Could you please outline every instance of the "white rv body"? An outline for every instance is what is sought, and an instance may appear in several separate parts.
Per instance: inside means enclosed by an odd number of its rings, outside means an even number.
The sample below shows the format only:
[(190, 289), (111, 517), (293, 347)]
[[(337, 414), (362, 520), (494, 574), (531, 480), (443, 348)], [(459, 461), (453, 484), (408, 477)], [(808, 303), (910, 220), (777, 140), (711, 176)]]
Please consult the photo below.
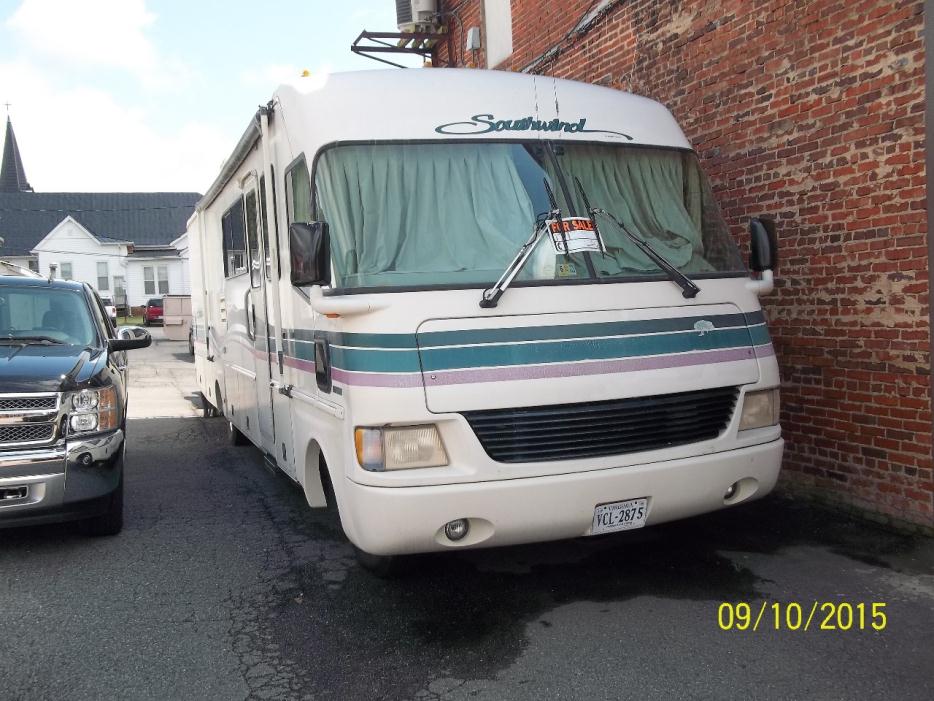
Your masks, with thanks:
[[(609, 89), (544, 77), (485, 71), (434, 69), (340, 74), (281, 87), (254, 120), (189, 223), (197, 377), (202, 394), (305, 491), (310, 507), (325, 507), (324, 473), (331, 481), (345, 535), (364, 552), (386, 555), (542, 541), (592, 534), (597, 505), (645, 498), (648, 525), (708, 512), (768, 494), (777, 480), (783, 447), (778, 424), (739, 431), (746, 394), (779, 387), (778, 369), (757, 295), (757, 282), (747, 274), (694, 276), (701, 293), (689, 300), (664, 274), (650, 279), (569, 284), (513, 284), (493, 308), (479, 308), (480, 295), (499, 275), (480, 285), (365, 285), (353, 290), (292, 286), (289, 244), (290, 194), (301, 167), (313, 186), (320, 157), (338, 144), (464, 143), (476, 140), (635, 145), (689, 151), (690, 145), (668, 110), (654, 101)], [(651, 412), (657, 397), (726, 389), (735, 392), (735, 402), (716, 436), (612, 454), (575, 456), (574, 434), (539, 433), (539, 444), (556, 448), (541, 460), (493, 459), (470, 422), (486, 412), (562, 406), (591, 407), (595, 403), (643, 399)], [(437, 426), (448, 464), (397, 470), (363, 469), (354, 446), (356, 427)], [(265, 235), (257, 225), (256, 257), (247, 251), (239, 268), (224, 245), (224, 216), (253, 211), (248, 198), (265, 199)], [(330, 388), (316, 381), (315, 341), (329, 353)], [(445, 535), (445, 525), (459, 518), (468, 520), (468, 534), (456, 542)], [(645, 352), (613, 350), (637, 342), (647, 343)], [(580, 445), (602, 437), (584, 426)], [(672, 344), (669, 352), (657, 350), (662, 339)], [(665, 421), (688, 420), (668, 412)]]

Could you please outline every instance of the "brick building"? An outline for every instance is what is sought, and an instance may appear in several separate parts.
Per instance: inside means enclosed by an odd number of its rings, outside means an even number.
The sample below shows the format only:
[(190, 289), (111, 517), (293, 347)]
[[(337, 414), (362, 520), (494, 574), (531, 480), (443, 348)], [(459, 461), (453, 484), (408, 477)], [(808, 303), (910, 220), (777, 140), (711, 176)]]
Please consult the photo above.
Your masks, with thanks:
[[(439, 4), (454, 41), (439, 43), (433, 62), (538, 73), (601, 84), (651, 97), (669, 106), (694, 145), (717, 190), (721, 206), (737, 238), (743, 239), (750, 216), (769, 213), (779, 221), (781, 263), (776, 291), (764, 299), (782, 369), (782, 422), (787, 443), (783, 485), (901, 521), (934, 527), (934, 478), (932, 472), (931, 328), (929, 250), (925, 178), (925, 37), (923, 0), (723, 0), (442, 0)], [(474, 26), (480, 30), (481, 48), (467, 51), (464, 38)]]

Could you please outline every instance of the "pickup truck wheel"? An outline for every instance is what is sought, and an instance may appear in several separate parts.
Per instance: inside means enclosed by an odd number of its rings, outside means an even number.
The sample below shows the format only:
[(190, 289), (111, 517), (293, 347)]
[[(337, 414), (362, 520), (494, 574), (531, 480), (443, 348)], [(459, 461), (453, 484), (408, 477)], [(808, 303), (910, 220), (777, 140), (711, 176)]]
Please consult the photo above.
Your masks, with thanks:
[(124, 484), (122, 474), (118, 486), (111, 495), (107, 511), (103, 514), (82, 522), (83, 530), (86, 535), (96, 537), (117, 535), (122, 531), (123, 520)]
[(395, 577), (401, 573), (402, 565), (404, 558), (401, 556), (390, 556), (376, 555), (368, 553), (353, 545), (354, 552), (358, 563), (361, 567), (377, 577), (383, 579), (390, 579)]
[(228, 441), (231, 445), (238, 446), (242, 446), (247, 445), (248, 441), (245, 435), (238, 429), (234, 426), (232, 422), (228, 421)]

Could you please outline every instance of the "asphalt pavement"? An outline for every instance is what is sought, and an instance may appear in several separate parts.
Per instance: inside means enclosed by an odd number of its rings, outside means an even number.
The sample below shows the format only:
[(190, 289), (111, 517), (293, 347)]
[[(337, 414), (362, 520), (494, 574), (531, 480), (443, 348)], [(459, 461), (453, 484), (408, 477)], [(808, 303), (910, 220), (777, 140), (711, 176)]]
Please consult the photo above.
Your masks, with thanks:
[[(684, 522), (624, 534), (530, 546), (412, 558), (396, 580), (378, 580), (357, 565), (333, 513), (309, 509), (299, 488), (266, 465), (257, 449), (227, 446), (223, 420), (181, 416), (130, 421), (125, 530), (116, 538), (88, 539), (68, 525), (0, 531), (0, 699), (468, 699), (873, 698), (928, 699), (934, 682), (934, 545), (930, 539), (902, 534), (802, 503), (776, 497)], [(775, 630), (771, 603), (800, 603), (806, 618), (813, 603), (885, 603), (886, 627), (874, 631), (870, 616), (846, 630), (823, 630), (812, 620), (808, 630)], [(140, 380), (150, 375), (135, 366), (167, 364), (178, 379), (193, 370), (180, 345), (164, 342), (131, 357), (131, 373)], [(756, 630), (721, 630), (717, 614), (723, 603), (749, 602), (753, 618), (764, 610)], [(189, 413), (192, 393), (181, 378), (175, 398), (179, 412)], [(134, 388), (133, 403), (145, 404), (146, 390)]]

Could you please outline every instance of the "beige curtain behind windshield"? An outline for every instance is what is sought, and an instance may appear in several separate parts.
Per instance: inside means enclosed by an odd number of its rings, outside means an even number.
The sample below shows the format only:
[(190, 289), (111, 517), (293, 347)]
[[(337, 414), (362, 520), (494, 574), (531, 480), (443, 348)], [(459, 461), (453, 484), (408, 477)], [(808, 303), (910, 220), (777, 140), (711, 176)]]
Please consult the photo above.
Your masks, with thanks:
[(320, 158), (315, 179), (318, 205), (325, 220), (329, 223), (338, 286), (391, 284), (395, 280), (420, 274), (491, 270), (493, 280), (512, 258), (530, 231), (534, 217), (533, 206), (520, 178), (508, 145), (411, 144), (407, 145), (349, 145), (329, 149)]
[[(714, 270), (703, 258), (704, 249), (701, 232), (702, 205), (700, 176), (695, 168), (689, 167), (686, 179), (683, 155), (679, 152), (630, 147), (626, 148), (586, 145), (566, 147), (558, 160), (572, 186), (574, 177), (579, 178), (593, 207), (605, 209), (624, 222), (634, 233), (643, 237), (672, 264), (687, 271), (700, 272)], [(597, 219), (611, 256), (593, 255), (594, 264), (601, 273), (612, 275), (622, 272), (658, 271), (657, 265), (635, 247), (621, 230), (604, 218)], [(578, 206), (583, 212), (583, 205), (575, 191)]]

